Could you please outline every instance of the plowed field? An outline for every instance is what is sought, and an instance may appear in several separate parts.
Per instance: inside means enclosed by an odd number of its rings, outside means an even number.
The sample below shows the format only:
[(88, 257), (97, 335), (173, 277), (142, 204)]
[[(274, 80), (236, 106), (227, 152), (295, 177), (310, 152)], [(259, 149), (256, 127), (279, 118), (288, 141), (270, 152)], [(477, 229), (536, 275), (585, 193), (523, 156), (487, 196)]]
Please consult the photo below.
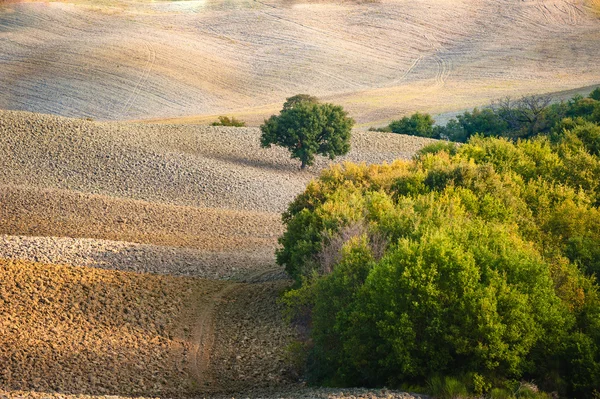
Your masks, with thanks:
[(254, 125), (278, 109), (286, 97), (303, 91), (344, 105), (361, 124), (377, 124), (414, 110), (438, 113), (475, 106), (503, 96), (564, 90), (600, 83), (599, 63), (600, 59), (600, 23), (597, 0), (534, 0), (520, 1), (488, 0), (384, 0), (364, 1), (228, 0), (142, 1), (130, 0), (90, 1), (68, 0), (52, 2), (3, 2), (0, 13), (0, 109), (12, 109), (109, 120), (169, 119), (188, 122), (214, 120), (215, 115), (236, 113)]
[[(295, 332), (285, 323), (278, 297), (290, 283), (284, 271), (275, 264), (274, 252), (283, 229), (279, 216), (286, 206), (329, 162), (322, 159), (303, 173), (282, 149), (260, 149), (258, 129), (95, 122), (22, 112), (0, 111), (0, 366), (0, 396), (73, 395), (216, 396), (228, 393), (265, 396), (276, 395), (330, 395), (319, 391), (298, 392), (297, 376), (285, 354)], [(429, 140), (392, 134), (356, 133), (353, 138), (353, 151), (343, 159), (372, 163), (409, 157)]]

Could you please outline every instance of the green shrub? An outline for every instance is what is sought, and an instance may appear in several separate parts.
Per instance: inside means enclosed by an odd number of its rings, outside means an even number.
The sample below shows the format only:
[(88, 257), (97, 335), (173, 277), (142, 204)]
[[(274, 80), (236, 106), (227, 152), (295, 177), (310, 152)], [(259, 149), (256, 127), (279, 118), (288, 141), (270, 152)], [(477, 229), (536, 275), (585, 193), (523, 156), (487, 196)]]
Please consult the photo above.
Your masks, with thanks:
[[(391, 122), (387, 129), (394, 132), (425, 137), (445, 139), (456, 142), (465, 142), (475, 135), (486, 137), (504, 137), (513, 140), (553, 134), (563, 131), (558, 126), (565, 117), (596, 123), (600, 122), (600, 87), (592, 92), (588, 98), (577, 96), (567, 102), (551, 104), (551, 98), (547, 96), (529, 96), (513, 101), (508, 98), (497, 101), (482, 109), (475, 108), (471, 111), (467, 111), (449, 120), (445, 126), (433, 126), (434, 120), (427, 114), (416, 113), (409, 117), (405, 117), (400, 120)], [(376, 129), (382, 131), (385, 129)]]
[(210, 125), (213, 126), (225, 126), (240, 127), (244, 127), (246, 126), (245, 122), (239, 120), (234, 117), (228, 118), (230, 117), (224, 116), (219, 116), (218, 118), (218, 122), (214, 122)]
[(477, 373), (474, 373), (471, 378), (472, 378), (472, 392), (478, 396), (482, 396), (490, 391), (493, 385), (488, 381), (481, 375)]
[(600, 101), (596, 100), (592, 98), (586, 98), (576, 97), (569, 102), (569, 107), (567, 111), (566, 116), (573, 118), (582, 117), (589, 120), (592, 116), (596, 110), (600, 108)]
[(501, 388), (494, 388), (490, 391), (489, 398), (492, 399), (513, 399), (514, 397), (513, 393), (510, 390)]
[[(490, 108), (479, 109), (475, 108), (472, 112), (466, 112), (457, 116), (458, 121), (462, 128), (467, 139), (472, 136), (479, 133), (485, 136), (500, 136), (508, 129), (508, 123), (504, 120)], [(459, 137), (449, 137), (450, 141)]]
[(431, 395), (435, 398), (444, 399), (456, 399), (467, 398), (469, 397), (466, 385), (458, 379), (451, 377), (446, 377), (434, 376), (428, 380), (427, 386), (428, 392)]
[(458, 146), (453, 142), (438, 141), (438, 142), (427, 145), (416, 152), (416, 157), (421, 157), (427, 154), (436, 154), (443, 151), (453, 156), (458, 152)]
[(429, 114), (422, 114), (418, 112), (409, 117), (403, 117), (402, 119), (393, 121), (389, 125), (389, 129), (394, 133), (416, 136), (434, 138), (440, 138), (435, 135), (435, 131), (432, 126), (435, 122)]

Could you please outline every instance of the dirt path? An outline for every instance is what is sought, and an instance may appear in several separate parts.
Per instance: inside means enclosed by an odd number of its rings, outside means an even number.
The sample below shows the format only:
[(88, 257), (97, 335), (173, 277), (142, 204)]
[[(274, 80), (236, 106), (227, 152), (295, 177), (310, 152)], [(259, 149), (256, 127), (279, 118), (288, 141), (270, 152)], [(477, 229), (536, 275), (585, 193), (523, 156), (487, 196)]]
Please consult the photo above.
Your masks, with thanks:
[(200, 388), (185, 363), (191, 353), (192, 342), (184, 335), (189, 325), (179, 323), (179, 315), (197, 311), (205, 304), (211, 304), (228, 283), (200, 279), (121, 272), (69, 266), (0, 259), (0, 387), (9, 390), (25, 390), (79, 394), (112, 394), (176, 396), (198, 392)]
[(191, 373), (199, 384), (201, 390), (216, 391), (223, 388), (216, 385), (216, 380), (215, 371), (211, 364), (212, 353), (214, 349), (215, 335), (215, 326), (217, 315), (217, 311), (227, 295), (238, 288), (237, 284), (232, 283), (224, 286), (220, 291), (213, 293), (210, 297), (205, 298), (206, 304), (193, 315), (194, 319), (189, 322), (193, 325), (192, 329), (191, 340), (193, 344), (192, 356), (189, 365)]
[[(200, 390), (213, 393), (281, 386), (294, 382), (290, 374), (286, 375), (286, 369), (291, 366), (283, 362), (285, 346), (280, 344), (293, 336), (293, 332), (287, 325), (283, 318), (282, 307), (276, 303), (281, 289), (288, 286), (289, 282), (279, 267), (247, 273), (244, 278), (247, 283), (227, 283), (221, 289), (202, 299), (203, 306), (197, 309), (188, 324), (192, 325), (191, 339), (193, 350), (189, 365), (191, 373), (196, 379)], [(244, 382), (236, 385), (231, 382), (240, 376), (235, 374), (236, 367), (226, 365), (233, 360), (231, 354), (235, 354), (235, 363), (244, 362), (243, 368), (252, 370), (252, 374), (248, 376), (242, 375)], [(260, 349), (246, 347), (252, 339), (256, 340), (260, 336)], [(251, 324), (243, 323), (244, 318), (250, 316), (255, 319)], [(263, 329), (265, 322), (271, 323), (267, 329)], [(228, 341), (234, 345), (223, 345), (223, 341)], [(261, 332), (256, 334), (258, 328)]]
[[(240, 283), (183, 277), (163, 276), (0, 259), (0, 364), (0, 385), (3, 389), (14, 390), (54, 391), (77, 394), (173, 395), (209, 394), (264, 388), (281, 388), (292, 383), (284, 360), (285, 348), (294, 334), (284, 321), (277, 299), (281, 291), (290, 284), (286, 279), (255, 283)], [(248, 281), (264, 278), (262, 271), (247, 275)]]
[(295, 337), (295, 332), (286, 322), (283, 315), (283, 306), (279, 301), (280, 295), (290, 284), (290, 280), (275, 280), (259, 283), (242, 283), (225, 293), (215, 311), (214, 338), (210, 364), (215, 386), (223, 392), (249, 392), (259, 389), (281, 389), (298, 382), (287, 357), (286, 349)]

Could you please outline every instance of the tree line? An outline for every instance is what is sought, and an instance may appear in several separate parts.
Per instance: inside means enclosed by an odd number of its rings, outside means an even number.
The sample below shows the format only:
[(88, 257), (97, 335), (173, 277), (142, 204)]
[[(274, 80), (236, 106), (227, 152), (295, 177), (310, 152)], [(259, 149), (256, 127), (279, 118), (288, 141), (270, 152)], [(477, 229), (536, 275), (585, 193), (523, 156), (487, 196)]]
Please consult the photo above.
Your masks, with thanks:
[[(600, 394), (600, 299), (597, 280), (600, 273), (600, 100), (600, 89), (590, 96), (552, 105), (538, 99), (517, 106), (507, 102), (485, 110), (469, 112), (455, 118), (463, 145), (440, 141), (422, 149), (412, 161), (370, 166), (347, 163), (329, 168), (291, 203), (283, 218), (287, 230), (281, 238), (277, 259), (296, 283), (284, 296), (290, 319), (299, 327), (300, 339), (291, 347), (303, 360), (304, 370), (311, 383), (336, 386), (387, 386), (428, 392), (443, 397), (551, 397), (543, 392), (555, 392), (562, 397), (594, 398)], [(411, 117), (399, 124), (417, 129), (432, 124)]]
[(567, 117), (573, 120), (582, 119), (595, 123), (600, 123), (600, 88), (596, 88), (588, 97), (577, 96), (565, 102), (552, 103), (552, 96), (545, 95), (524, 97), (518, 100), (513, 100), (506, 98), (493, 102), (490, 106), (465, 112), (449, 120), (445, 126), (437, 125), (431, 115), (424, 113), (418, 113), (393, 121), (385, 128), (375, 130), (460, 142), (465, 142), (471, 137), (476, 134), (486, 137), (505, 137), (513, 140), (530, 138), (540, 135), (549, 135), (555, 133), (555, 127)]

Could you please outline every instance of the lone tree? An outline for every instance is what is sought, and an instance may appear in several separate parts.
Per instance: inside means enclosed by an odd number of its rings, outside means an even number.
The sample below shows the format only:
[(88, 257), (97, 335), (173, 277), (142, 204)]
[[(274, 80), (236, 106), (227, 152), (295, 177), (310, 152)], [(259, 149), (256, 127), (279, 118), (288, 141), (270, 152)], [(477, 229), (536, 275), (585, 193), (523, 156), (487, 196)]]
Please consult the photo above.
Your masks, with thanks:
[(321, 154), (333, 159), (338, 155), (344, 155), (349, 151), (351, 130), (354, 124), (354, 120), (348, 117), (342, 107), (327, 103), (321, 103), (314, 97), (304, 94), (299, 94), (287, 99), (279, 115), (272, 115), (261, 127), (262, 134), (261, 139), (261, 146), (267, 148), (274, 144), (288, 148), (292, 157), (300, 160), (302, 169), (313, 164), (315, 154)]

